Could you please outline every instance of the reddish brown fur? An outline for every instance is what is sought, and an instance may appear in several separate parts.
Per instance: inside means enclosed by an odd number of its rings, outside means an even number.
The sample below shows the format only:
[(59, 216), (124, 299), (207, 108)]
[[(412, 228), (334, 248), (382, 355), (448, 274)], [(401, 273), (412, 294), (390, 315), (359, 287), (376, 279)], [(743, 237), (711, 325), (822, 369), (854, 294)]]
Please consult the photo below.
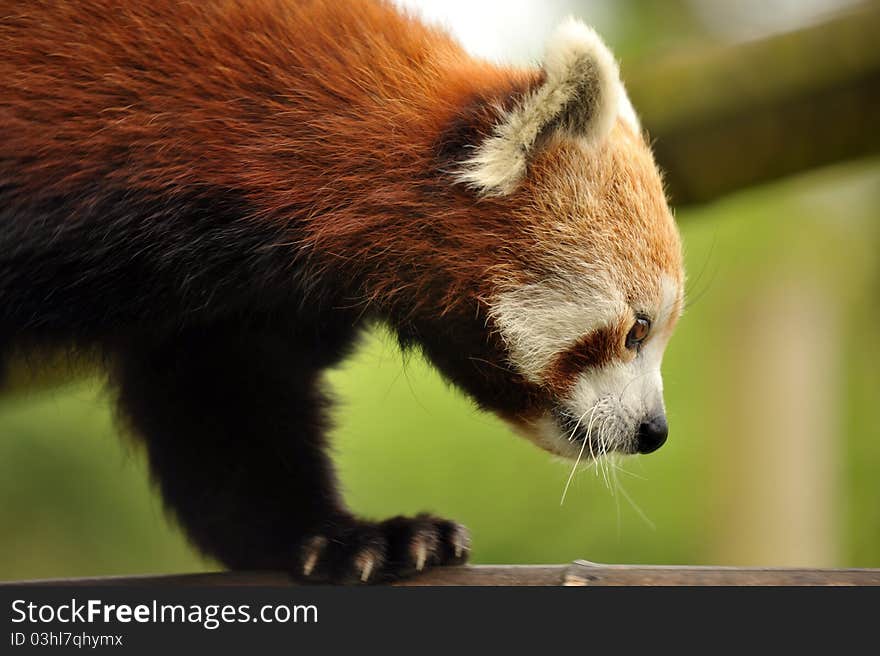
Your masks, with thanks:
[[(446, 34), (400, 14), (384, 3), (264, 0), (186, 3), (164, 0), (120, 6), (112, 0), (71, 2), (4, 2), (0, 42), (17, 46), (0, 60), (3, 95), (0, 99), (0, 127), (4, 153), (39, 153), (39, 157), (18, 161), (14, 170), (2, 168), (3, 183), (16, 185), (27, 195), (35, 184), (63, 191), (90, 180), (169, 193), (203, 185), (241, 190), (258, 210), (257, 220), (279, 222), (307, 220), (303, 247), (310, 249), (316, 273), (331, 267), (362, 281), (363, 302), (387, 306), (405, 290), (410, 299), (422, 299), (432, 313), (448, 311), (451, 304), (472, 294), (474, 283), (485, 281), (498, 234), (511, 234), (502, 206), (487, 200), (478, 204), (466, 189), (451, 187), (443, 168), (441, 135), (458, 121), (491, 129), (491, 111), (478, 100), (503, 99), (537, 79), (537, 73), (516, 72), (472, 60)], [(442, 299), (432, 294), (439, 271), (451, 279)], [(289, 34), (296, 34), (302, 48), (288, 48)], [(438, 232), (448, 247), (436, 247)]]
[[(441, 541), (432, 563), (461, 562), (463, 538), (455, 525), (429, 517), (370, 522), (357, 519), (341, 504), (323, 446), (324, 422), (319, 373), (345, 356), (366, 316), (387, 321), (406, 345), (418, 344), (441, 372), (486, 407), (519, 424), (552, 412), (579, 369), (606, 364), (622, 346), (629, 317), (582, 340), (533, 377), (509, 357), (510, 341), (492, 303), (509, 290), (554, 285), (568, 299), (580, 300), (588, 277), (609, 299), (622, 293), (634, 312), (657, 303), (663, 276), (681, 281), (680, 247), (653, 160), (643, 138), (620, 120), (603, 142), (588, 147), (573, 136), (541, 135), (521, 185), (510, 196), (486, 198), (456, 181), (456, 171), (501, 119), (496, 107), (509, 108), (545, 78), (538, 70), (519, 71), (472, 59), (445, 33), (403, 16), (386, 2), (365, 0), (259, 0), (237, 1), (0, 0), (0, 347), (24, 334), (96, 341), (114, 353), (122, 408), (144, 439), (164, 495), (200, 546), (232, 567), (290, 567), (313, 580), (351, 580), (363, 546), (388, 550), (380, 575), (390, 579), (413, 571), (411, 538), (428, 534)], [(329, 549), (313, 575), (306, 550), (317, 535)]]
[[(157, 192), (167, 197), (195, 188), (234, 189), (251, 206), (250, 220), (291, 228), (288, 246), (306, 264), (305, 279), (331, 276), (347, 282), (352, 305), (401, 321), (470, 315), (475, 300), (485, 312), (494, 293), (540, 279), (561, 263), (581, 259), (599, 261), (633, 305), (656, 299), (662, 272), (681, 280), (680, 246), (651, 154), (642, 137), (620, 120), (605, 144), (585, 156), (577, 142), (552, 139), (536, 153), (523, 184), (511, 197), (482, 199), (451, 180), (459, 161), (492, 130), (499, 106), (508, 106), (543, 78), (540, 71), (503, 68), (470, 58), (447, 34), (404, 15), (382, 1), (264, 0), (181, 3), (174, 0), (121, 4), (112, 0), (2, 2), (0, 43), (11, 45), (0, 59), (1, 182), (22, 196), (68, 192), (97, 179), (106, 187)], [(507, 366), (501, 343), (492, 366)], [(529, 388), (528, 397), (543, 398), (543, 393)], [(562, 371), (583, 362), (575, 356)], [(549, 372), (548, 384), (561, 374)]]
[[(490, 132), (496, 115), (492, 104), (505, 105), (541, 80), (541, 72), (507, 69), (472, 59), (445, 33), (402, 15), (385, 2), (319, 0), (180, 3), (173, 0), (120, 4), (110, 0), (8, 2), (1, 8), (0, 43), (16, 45), (0, 58), (0, 134), (4, 135), (3, 153), (37, 153), (0, 169), (0, 183), (18, 187), (19, 193), (65, 191), (96, 178), (121, 187), (172, 193), (202, 186), (240, 190), (256, 209), (255, 220), (296, 224), (298, 239), (317, 276), (330, 271), (358, 282), (359, 303), (399, 315), (423, 312), (443, 316), (464, 299), (487, 300), (496, 290), (489, 282), (521, 283), (524, 270), (540, 273), (543, 261), (559, 262), (558, 248), (536, 239), (529, 228), (552, 215), (573, 218), (570, 248), (580, 253), (609, 252), (634, 297), (645, 292), (658, 269), (678, 273), (680, 262), (665, 261), (679, 250), (653, 163), (641, 137), (619, 123), (614, 143), (586, 164), (567, 142), (544, 149), (515, 199), (477, 199), (469, 190), (450, 184), (450, 146), (470, 146)], [(601, 192), (577, 214), (546, 199), (578, 199), (585, 184)], [(650, 239), (641, 253), (631, 253), (635, 229)], [(300, 48), (288, 48), (289, 34), (296, 34)]]
[(539, 278), (543, 272), (566, 262), (584, 258), (584, 254), (603, 265), (630, 304), (649, 304), (659, 298), (659, 288), (662, 276), (667, 275), (680, 285), (683, 275), (679, 233), (668, 208), (659, 172), (643, 136), (634, 132), (624, 121), (619, 119), (605, 143), (585, 155), (580, 145), (570, 140), (557, 140), (537, 156), (521, 193), (528, 200), (517, 213), (517, 220), (526, 225), (533, 223), (536, 217), (560, 217), (552, 235), (544, 234), (541, 247), (529, 249), (530, 260), (525, 266)]

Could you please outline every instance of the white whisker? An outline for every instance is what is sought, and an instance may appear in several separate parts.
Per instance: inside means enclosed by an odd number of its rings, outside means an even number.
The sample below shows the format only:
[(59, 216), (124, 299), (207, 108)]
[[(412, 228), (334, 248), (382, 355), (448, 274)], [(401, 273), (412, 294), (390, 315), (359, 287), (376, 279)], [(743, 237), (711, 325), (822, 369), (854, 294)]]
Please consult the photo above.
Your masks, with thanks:
[(651, 530), (656, 530), (656, 525), (651, 521), (643, 510), (637, 505), (623, 486), (619, 484), (619, 488), (623, 496), (633, 509)]
[(617, 468), (615, 464), (612, 460), (609, 460), (610, 470), (614, 488), (612, 491), (612, 497), (614, 498), (616, 514), (618, 539), (620, 537), (621, 525), (621, 515), (619, 498), (616, 493), (617, 488), (621, 488), (617, 475)]
[(599, 460), (601, 467), (601, 471), (604, 483), (609, 490), (611, 490), (607, 467), (608, 444), (606, 440), (605, 430), (612, 417), (608, 416), (601, 424), (597, 433), (599, 444)]
[(621, 473), (640, 480), (647, 480), (647, 478), (635, 473), (628, 470), (623, 467), (618, 463), (612, 463), (612, 467), (614, 467), (617, 471)]
[(583, 455), (586, 444), (591, 441), (590, 438), (595, 412), (599, 405), (600, 401), (597, 401), (590, 409), (584, 412), (579, 419), (569, 438), (569, 441), (576, 431), (587, 412), (591, 413), (585, 438), (565, 485), (559, 505), (563, 505), (569, 488), (580, 461)]

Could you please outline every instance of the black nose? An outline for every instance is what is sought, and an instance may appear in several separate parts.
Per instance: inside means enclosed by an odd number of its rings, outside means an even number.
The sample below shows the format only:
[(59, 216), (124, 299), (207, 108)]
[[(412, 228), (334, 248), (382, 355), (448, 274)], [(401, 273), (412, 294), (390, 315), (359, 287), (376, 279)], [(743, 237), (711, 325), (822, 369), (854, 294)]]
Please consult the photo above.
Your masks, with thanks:
[(658, 449), (666, 442), (668, 434), (668, 426), (665, 416), (660, 415), (650, 419), (639, 426), (637, 437), (637, 452), (644, 454), (651, 453)]

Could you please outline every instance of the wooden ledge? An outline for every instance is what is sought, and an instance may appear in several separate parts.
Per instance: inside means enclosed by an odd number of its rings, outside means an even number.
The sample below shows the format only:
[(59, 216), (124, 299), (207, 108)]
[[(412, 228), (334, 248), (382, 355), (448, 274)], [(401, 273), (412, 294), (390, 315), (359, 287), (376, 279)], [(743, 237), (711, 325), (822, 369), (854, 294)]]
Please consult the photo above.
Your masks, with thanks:
[[(396, 586), (880, 586), (880, 569), (799, 569), (663, 566), (608, 565), (579, 560), (567, 565), (486, 565), (439, 568), (414, 578), (392, 584)], [(261, 572), (226, 572), (174, 575), (61, 579), (5, 582), (1, 586), (22, 585), (44, 586), (53, 585), (93, 586), (120, 585), (161, 586), (295, 586), (284, 572)]]

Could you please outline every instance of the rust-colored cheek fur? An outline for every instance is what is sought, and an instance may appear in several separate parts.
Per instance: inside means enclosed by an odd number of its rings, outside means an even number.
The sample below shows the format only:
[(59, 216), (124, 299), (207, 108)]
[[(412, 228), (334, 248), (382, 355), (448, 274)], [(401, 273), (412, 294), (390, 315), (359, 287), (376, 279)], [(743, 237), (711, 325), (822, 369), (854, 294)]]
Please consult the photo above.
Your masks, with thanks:
[(559, 354), (549, 367), (544, 376), (548, 387), (559, 396), (563, 396), (570, 391), (577, 379), (584, 371), (598, 369), (614, 363), (631, 359), (632, 355), (625, 352), (625, 336), (630, 327), (620, 322), (594, 329), (576, 343)]

